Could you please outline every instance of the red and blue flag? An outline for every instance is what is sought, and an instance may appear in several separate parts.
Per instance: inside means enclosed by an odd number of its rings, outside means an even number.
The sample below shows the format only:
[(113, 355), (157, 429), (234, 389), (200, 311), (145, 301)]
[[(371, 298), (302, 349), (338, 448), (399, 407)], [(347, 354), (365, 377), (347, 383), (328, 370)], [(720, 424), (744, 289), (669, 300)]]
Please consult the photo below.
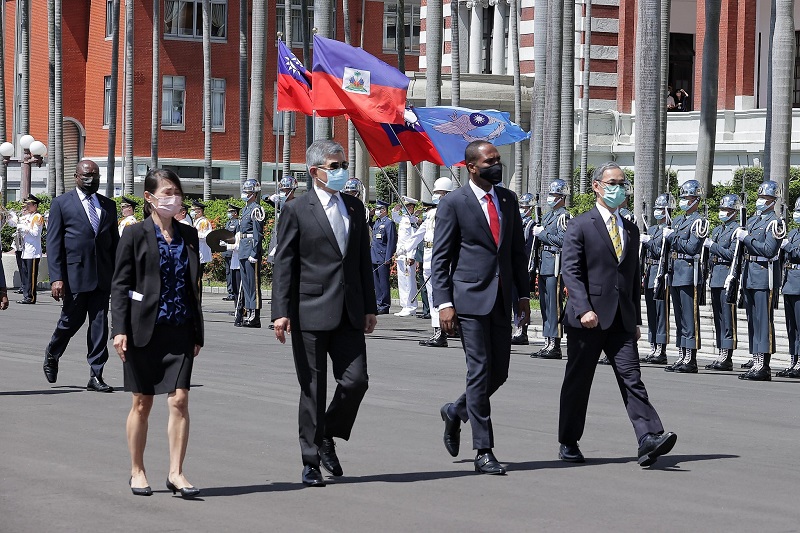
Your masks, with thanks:
[(280, 39), (278, 45), (278, 95), (277, 110), (282, 111), (298, 111), (309, 115), (313, 114), (311, 83), (311, 76), (302, 63)]
[(382, 167), (404, 161), (409, 161), (413, 164), (417, 164), (422, 161), (428, 161), (438, 165), (443, 165), (441, 157), (420, 125), (416, 122), (405, 122), (401, 124), (378, 123), (373, 121), (364, 120), (354, 117), (349, 117), (362, 139), (376, 164)]

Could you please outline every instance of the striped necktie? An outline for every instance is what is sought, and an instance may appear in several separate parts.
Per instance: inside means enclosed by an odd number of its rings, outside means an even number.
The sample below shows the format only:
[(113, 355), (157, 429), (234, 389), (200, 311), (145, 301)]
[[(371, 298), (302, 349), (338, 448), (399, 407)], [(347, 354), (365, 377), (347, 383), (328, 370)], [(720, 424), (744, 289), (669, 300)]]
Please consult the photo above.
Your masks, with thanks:
[(85, 200), (88, 204), (88, 217), (94, 231), (95, 235), (97, 234), (100, 222), (100, 220), (94, 205), (92, 201), (92, 195), (87, 195)]
[(621, 258), (622, 254), (622, 241), (617, 223), (616, 216), (612, 215), (609, 220), (608, 229), (613, 246), (618, 262)]

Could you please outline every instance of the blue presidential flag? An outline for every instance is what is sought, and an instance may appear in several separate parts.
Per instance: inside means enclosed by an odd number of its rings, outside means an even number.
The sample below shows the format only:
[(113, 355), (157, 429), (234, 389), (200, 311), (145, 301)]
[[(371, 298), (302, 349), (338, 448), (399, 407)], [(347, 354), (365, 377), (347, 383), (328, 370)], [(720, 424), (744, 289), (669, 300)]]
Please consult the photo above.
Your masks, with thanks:
[(470, 143), (477, 140), (487, 141), (497, 146), (514, 143), (528, 139), (531, 135), (510, 120), (509, 113), (493, 110), (477, 111), (465, 108), (448, 106), (414, 108), (413, 112), (441, 156), (445, 165), (450, 166), (463, 161), (465, 148)]

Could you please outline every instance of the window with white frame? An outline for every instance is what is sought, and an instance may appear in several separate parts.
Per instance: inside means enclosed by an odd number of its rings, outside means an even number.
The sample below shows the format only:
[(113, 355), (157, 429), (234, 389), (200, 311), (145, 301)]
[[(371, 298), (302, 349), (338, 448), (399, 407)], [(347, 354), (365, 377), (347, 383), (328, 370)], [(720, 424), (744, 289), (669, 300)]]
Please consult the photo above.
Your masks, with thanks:
[[(165, 0), (164, 9), (164, 35), (173, 37), (195, 39), (202, 39), (203, 33), (203, 17), (202, 0)], [(227, 37), (227, 18), (228, 4), (227, 0), (211, 0), (211, 39), (222, 40)]]
[[(420, 35), (420, 5), (406, 2), (404, 8), (405, 52), (415, 53), (419, 53)], [(383, 48), (385, 52), (396, 52), (398, 49), (398, 28), (397, 3), (384, 3), (383, 38)]]
[(113, 0), (106, 0), (105, 27), (105, 37), (112, 37), (113, 29), (112, 18), (113, 20)]
[(226, 79), (212, 78), (211, 83), (212, 124), (212, 131), (224, 131), (225, 127), (225, 103), (226, 83)]
[[(292, 0), (292, 11), (291, 15), (292, 19), (292, 47), (302, 47), (303, 44), (301, 0)], [(276, 32), (285, 32), (285, 9), (282, 1), (278, 0), (276, 7)], [(309, 2), (308, 9), (307, 26), (309, 33), (314, 26), (314, 7), (313, 2)], [(336, 25), (332, 24), (333, 35), (330, 37), (335, 38), (336, 32)], [(332, 20), (336, 21), (335, 14), (335, 6), (332, 15)]]
[(162, 127), (171, 128), (183, 128), (185, 124), (185, 77), (181, 76), (164, 76), (162, 86), (162, 116), (161, 121)]
[(103, 126), (109, 126), (110, 122), (111, 100), (112, 93), (111, 88), (111, 76), (104, 76), (104, 95), (103, 118)]

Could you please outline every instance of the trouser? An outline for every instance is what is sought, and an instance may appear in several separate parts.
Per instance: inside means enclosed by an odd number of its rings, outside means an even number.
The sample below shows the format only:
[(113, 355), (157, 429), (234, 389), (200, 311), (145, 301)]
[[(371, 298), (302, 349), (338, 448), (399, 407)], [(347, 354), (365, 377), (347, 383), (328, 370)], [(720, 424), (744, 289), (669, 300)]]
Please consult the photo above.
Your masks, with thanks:
[(669, 341), (669, 292), (665, 291), (665, 296), (663, 300), (656, 300), (655, 297), (654, 289), (649, 288), (645, 290), (645, 299), (647, 312), (648, 326), (648, 342), (651, 344), (667, 344)]
[[(424, 271), (421, 267), (416, 272), (416, 282), (422, 305), (423, 315), (427, 315), (431, 313), (430, 301), (427, 282), (425, 282)], [(417, 262), (415, 266), (421, 266)]]
[(376, 295), (377, 311), (380, 312), (388, 312), (391, 305), (390, 278), (390, 266), (387, 262), (383, 264), (373, 264), (373, 276)]
[(241, 282), (241, 271), (240, 267), (238, 268), (231, 268), (230, 270), (231, 286), (232, 292), (228, 293), (233, 295), (234, 300), (238, 299)]
[(560, 316), (562, 308), (562, 285), (559, 277), (539, 274), (539, 298), (543, 324), (542, 329), (542, 336), (549, 338), (562, 338), (562, 329), (560, 321)]
[(35, 303), (37, 298), (36, 286), (38, 277), (40, 258), (32, 258), (30, 259), (22, 259), (23, 270), (20, 271), (22, 282), (23, 295), (24, 299), (29, 300)]
[(425, 280), (427, 280), (426, 285), (426, 289), (431, 317), (431, 324), (433, 328), (439, 328), (440, 326), (438, 308), (434, 306), (431, 276), (432, 272), (431, 264), (432, 248), (425, 248), (423, 256), (423, 275)]
[(800, 295), (784, 295), (784, 309), (786, 321), (790, 355), (795, 356), (800, 355), (800, 336), (798, 328), (798, 324), (800, 324)]
[(749, 354), (771, 354), (775, 352), (773, 311), (772, 306), (772, 290), (766, 289), (749, 289), (745, 288), (743, 292), (748, 321)]
[(108, 322), (109, 292), (97, 289), (93, 291), (80, 293), (65, 293), (61, 314), (55, 330), (47, 347), (47, 352), (58, 360), (63, 354), (70, 340), (84, 324), (88, 314), (89, 322), (87, 334), (87, 343), (88, 349), (87, 360), (91, 369), (91, 376), (101, 377), (104, 365), (108, 358), (107, 342), (108, 338)]
[(737, 339), (735, 304), (727, 304), (727, 292), (723, 287), (715, 288), (711, 287), (713, 317), (715, 330), (716, 347), (719, 349), (736, 349)]
[(577, 328), (567, 327), (567, 361), (560, 399), (559, 426), (559, 442), (563, 444), (577, 444), (581, 439), (584, 429), (591, 386), (600, 354), (605, 353), (613, 370), (624, 403), (638, 441), (648, 433), (657, 434), (663, 432), (663, 426), (657, 413), (649, 400), (645, 386), (641, 379), (641, 373), (637, 343), (634, 332), (625, 331), (618, 311), (613, 324), (606, 331), (599, 328)]
[(23, 274), (24, 266), (22, 256), (22, 251), (15, 251), (15, 257), (18, 271), (20, 275), (20, 288), (22, 291), (24, 286), (23, 279)]
[(494, 447), (490, 398), (507, 379), (510, 359), (511, 341), (511, 328), (509, 312), (505, 305), (502, 292), (498, 286), (495, 304), (488, 315), (478, 315), (458, 314), (462, 344), (465, 353), (467, 366), (466, 391), (454, 403), (458, 417), (464, 422), (470, 421), (473, 439), (473, 449), (477, 450)]
[(225, 268), (227, 291), (227, 295), (234, 295), (238, 292), (238, 288), (235, 283), (233, 271), (231, 267), (232, 256), (223, 256), (225, 264)]
[(261, 309), (261, 301), (260, 272), (261, 262), (259, 257), (256, 263), (252, 263), (246, 258), (240, 260), (242, 296), (243, 307), (250, 310)]
[[(347, 313), (343, 311), (342, 321), (336, 329), (328, 331), (303, 331), (298, 327), (299, 323), (293, 319), (292, 340), (296, 371), (301, 390), (298, 413), (299, 437), (303, 464), (319, 465), (318, 449), (324, 437), (348, 440), (361, 402), (368, 388), (368, 379), (364, 330), (353, 328), (349, 322)], [(326, 411), (325, 406), (327, 382), (327, 358), (330, 354), (333, 375), (338, 385)]]
[(697, 290), (697, 286), (672, 286), (669, 288), (671, 297), (673, 301), (673, 308), (676, 326), (676, 347), (699, 350), (701, 346), (699, 331), (699, 304)]
[(417, 290), (416, 277), (414, 269), (414, 265), (408, 265), (405, 257), (401, 257), (396, 260), (397, 269), (398, 287), (400, 303), (404, 309), (416, 310), (418, 305), (415, 297)]

